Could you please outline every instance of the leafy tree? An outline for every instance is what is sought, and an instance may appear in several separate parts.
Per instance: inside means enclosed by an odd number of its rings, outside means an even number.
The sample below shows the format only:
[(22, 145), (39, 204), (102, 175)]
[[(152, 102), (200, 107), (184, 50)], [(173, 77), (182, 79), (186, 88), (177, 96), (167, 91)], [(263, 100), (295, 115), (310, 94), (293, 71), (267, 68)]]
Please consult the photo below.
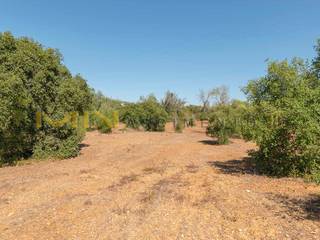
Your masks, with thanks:
[[(91, 96), (90, 91), (84, 79), (79, 76), (72, 77), (69, 71), (62, 63), (62, 56), (58, 51), (50, 48), (45, 48), (40, 44), (28, 38), (14, 38), (10, 32), (0, 33), (0, 100), (1, 104), (0, 123), (0, 163), (10, 163), (20, 158), (31, 156), (33, 154), (38, 156), (45, 155), (68, 157), (75, 156), (78, 152), (78, 144), (83, 136), (83, 132), (76, 129), (69, 123), (59, 127), (52, 126), (48, 122), (44, 122), (39, 128), (36, 125), (35, 117), (37, 112), (40, 112), (49, 119), (57, 120), (62, 118), (68, 112), (77, 112), (82, 113), (90, 108), (91, 100)], [(44, 142), (50, 143), (45, 146)], [(41, 154), (45, 152), (50, 154)]]
[(120, 121), (126, 124), (126, 126), (134, 129), (138, 129), (141, 125), (141, 122), (143, 114), (143, 110), (139, 104), (129, 104), (125, 106), (120, 110)]
[(319, 112), (320, 106), (320, 81), (318, 77), (312, 73), (308, 67), (302, 60), (295, 59), (290, 63), (286, 61), (269, 63), (267, 75), (257, 80), (251, 81), (244, 90), (252, 106), (251, 113), (254, 123), (246, 129), (247, 131), (246, 135), (257, 142), (259, 149), (254, 155), (257, 166), (260, 171), (266, 173), (280, 176), (314, 174), (319, 172), (320, 162), (320, 116)]
[(151, 95), (146, 98), (142, 98), (140, 103), (141, 107), (143, 110), (143, 114), (141, 117), (141, 123), (145, 130), (148, 131), (164, 131), (165, 129), (165, 125), (168, 118), (168, 115), (165, 110), (157, 100), (154, 96)]
[(135, 104), (129, 104), (123, 107), (120, 112), (120, 120), (126, 124), (129, 127), (137, 129), (141, 126), (147, 131), (165, 131), (165, 126), (168, 116), (165, 110), (162, 106), (153, 95), (151, 95), (145, 98), (141, 97), (139, 102)]

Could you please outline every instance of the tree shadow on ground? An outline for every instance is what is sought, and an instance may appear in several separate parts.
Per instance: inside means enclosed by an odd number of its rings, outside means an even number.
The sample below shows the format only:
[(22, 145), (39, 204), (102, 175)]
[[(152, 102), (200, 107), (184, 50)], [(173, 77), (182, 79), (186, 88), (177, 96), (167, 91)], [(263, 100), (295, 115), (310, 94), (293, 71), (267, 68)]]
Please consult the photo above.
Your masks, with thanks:
[(202, 141), (198, 141), (201, 143), (207, 145), (219, 145), (218, 141), (216, 140), (200, 140)]
[(281, 206), (282, 210), (278, 211), (276, 211), (276, 215), (282, 217), (286, 215), (293, 217), (298, 220), (303, 220), (308, 219), (306, 220), (320, 221), (320, 195), (312, 194), (307, 197), (303, 198), (292, 198), (286, 195), (270, 193), (268, 193), (267, 196), (268, 199), (273, 201), (277, 203)]
[(236, 160), (216, 161), (211, 161), (207, 162), (208, 164), (209, 165), (214, 168), (219, 170), (221, 173), (228, 174), (256, 174), (255, 170), (251, 162), (251, 158), (247, 157), (242, 159)]
[(81, 149), (91, 146), (89, 144), (81, 143), (80, 142), (79, 147), (80, 151)]

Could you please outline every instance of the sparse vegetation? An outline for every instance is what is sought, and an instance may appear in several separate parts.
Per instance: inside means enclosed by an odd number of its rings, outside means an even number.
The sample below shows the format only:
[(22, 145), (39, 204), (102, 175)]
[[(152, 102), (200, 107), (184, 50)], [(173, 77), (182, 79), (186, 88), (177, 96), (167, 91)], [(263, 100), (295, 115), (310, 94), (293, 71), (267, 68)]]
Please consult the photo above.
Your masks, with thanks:
[(319, 182), (320, 163), (319, 152), (320, 133), (319, 115), (320, 81), (319, 76), (320, 40), (315, 48), (317, 55), (311, 64), (298, 59), (291, 61), (269, 62), (267, 75), (257, 80), (250, 81), (244, 90), (248, 98), (247, 102), (230, 100), (227, 86), (221, 86), (207, 91), (201, 90), (199, 96), (201, 106), (189, 105), (175, 93), (168, 91), (160, 103), (153, 95), (141, 98), (137, 103), (129, 103), (108, 98), (101, 93), (89, 88), (85, 80), (79, 75), (72, 76), (68, 69), (63, 65), (62, 56), (57, 50), (45, 48), (40, 44), (28, 38), (14, 38), (11, 33), (0, 33), (0, 164), (11, 164), (20, 159), (31, 157), (38, 158), (65, 158), (77, 156), (79, 149), (79, 144), (84, 137), (86, 128), (96, 129), (103, 133), (111, 133), (113, 128), (117, 127), (120, 121), (130, 128), (137, 129), (142, 128), (147, 131), (164, 131), (167, 121), (172, 121), (176, 132), (183, 132), (184, 127), (194, 127), (196, 118), (200, 120), (203, 127), (204, 121), (208, 121), (207, 134), (217, 139), (218, 144), (228, 144), (230, 137), (240, 137), (257, 142), (259, 149), (252, 154), (256, 167), (260, 172), (280, 176), (305, 176)]

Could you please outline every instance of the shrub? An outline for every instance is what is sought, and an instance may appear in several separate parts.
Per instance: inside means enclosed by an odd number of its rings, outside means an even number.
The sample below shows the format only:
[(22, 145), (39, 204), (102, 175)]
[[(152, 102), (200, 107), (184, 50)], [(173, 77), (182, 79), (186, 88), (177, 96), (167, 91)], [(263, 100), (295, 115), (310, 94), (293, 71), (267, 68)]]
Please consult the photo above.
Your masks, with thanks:
[(104, 114), (97, 111), (96, 111), (91, 114), (91, 126), (94, 126), (99, 132), (104, 133), (111, 133), (112, 131), (113, 123), (107, 115), (108, 114)]
[(104, 133), (111, 133), (112, 131), (112, 127), (113, 125), (111, 121), (106, 117), (103, 118), (98, 120), (97, 123), (97, 128), (99, 132)]
[(165, 130), (165, 126), (168, 116), (166, 112), (162, 106), (158, 103), (155, 97), (151, 96), (149, 96), (140, 103), (142, 110), (143, 108), (143, 113), (141, 117), (141, 123), (145, 130), (148, 131), (163, 131)]
[(82, 137), (78, 135), (74, 134), (71, 135), (64, 139), (58, 138), (54, 136), (48, 135), (44, 135), (40, 138), (39, 138), (34, 147), (33, 152), (34, 152), (33, 157), (39, 159), (52, 158), (50, 157), (62, 159), (74, 157), (78, 155), (79, 149), (79, 143), (82, 139)]
[(320, 117), (319, 113), (320, 105), (319, 101), (320, 97), (320, 81), (300, 60), (294, 59), (291, 64), (286, 61), (280, 62), (271, 62), (268, 68), (268, 72), (266, 76), (257, 80), (250, 82), (245, 90), (252, 105), (251, 118), (255, 119), (254, 126), (247, 128), (246, 136), (250, 139), (255, 140), (259, 146), (259, 150), (253, 154), (254, 159), (257, 167), (261, 172), (273, 175), (282, 176), (299, 176), (311, 174), (317, 175), (319, 173), (320, 159)]
[(137, 129), (141, 126), (141, 121), (143, 113), (143, 111), (139, 105), (137, 104), (129, 104), (122, 108), (120, 112), (120, 121), (126, 124), (126, 126), (130, 128)]
[(120, 114), (120, 120), (126, 124), (127, 126), (132, 128), (137, 129), (141, 126), (147, 131), (165, 131), (165, 126), (168, 116), (166, 112), (162, 106), (158, 102), (155, 97), (151, 96), (146, 97), (148, 98), (142, 98), (140, 102), (136, 104), (131, 104), (127, 105), (121, 109)]
[(112, 125), (114, 128), (118, 126), (119, 122), (119, 115), (118, 111), (113, 111), (112, 114)]
[(243, 117), (247, 111), (247, 107), (245, 103), (240, 101), (235, 100), (230, 103), (223, 105), (218, 105), (213, 108), (209, 119), (209, 123), (207, 129), (207, 134), (213, 137), (218, 137), (218, 144), (225, 144), (229, 143), (229, 137), (242, 137), (243, 122), (244, 124)]
[(232, 135), (233, 131), (231, 120), (228, 115), (228, 114), (229, 113), (224, 110), (220, 110), (212, 114), (209, 120), (209, 124), (207, 128), (207, 134), (211, 136), (212, 137), (217, 137), (219, 145), (220, 144), (225, 144), (229, 143), (229, 137)]
[[(91, 93), (86, 81), (79, 76), (72, 77), (69, 71), (62, 63), (62, 56), (58, 51), (50, 48), (44, 48), (38, 43), (26, 38), (15, 38), (9, 33), (0, 33), (0, 150), (0, 160), (2, 164), (9, 164), (21, 158), (25, 158), (30, 156), (34, 153), (36, 155), (47, 155), (39, 152), (56, 155), (67, 156), (73, 155), (77, 151), (79, 140), (76, 131), (71, 131), (69, 126), (66, 125), (58, 127), (52, 125), (47, 122), (37, 127), (35, 123), (35, 115), (40, 111), (49, 119), (60, 119), (65, 113), (78, 112), (81, 114), (88, 109), (91, 103)], [(61, 154), (57, 152), (65, 148), (66, 153), (71, 149), (75, 149), (72, 154)], [(49, 143), (45, 148), (42, 141)]]

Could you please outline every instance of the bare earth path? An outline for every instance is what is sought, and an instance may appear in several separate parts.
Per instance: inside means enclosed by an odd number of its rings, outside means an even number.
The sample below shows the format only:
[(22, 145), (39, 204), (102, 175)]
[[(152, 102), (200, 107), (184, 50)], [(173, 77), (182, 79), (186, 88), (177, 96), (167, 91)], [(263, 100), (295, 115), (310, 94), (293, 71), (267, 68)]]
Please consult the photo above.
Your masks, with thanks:
[(225, 146), (214, 146), (201, 128), (194, 128), (182, 134), (133, 132), (104, 135), (94, 132), (88, 133), (79, 158), (52, 162), (47, 161), (26, 166), (4, 168), (0, 169), (0, 239), (167, 239), (320, 239), (320, 187), (300, 180), (286, 179), (276, 179), (254, 175), (242, 160), (254, 146), (239, 140), (233, 140), (232, 144)]

